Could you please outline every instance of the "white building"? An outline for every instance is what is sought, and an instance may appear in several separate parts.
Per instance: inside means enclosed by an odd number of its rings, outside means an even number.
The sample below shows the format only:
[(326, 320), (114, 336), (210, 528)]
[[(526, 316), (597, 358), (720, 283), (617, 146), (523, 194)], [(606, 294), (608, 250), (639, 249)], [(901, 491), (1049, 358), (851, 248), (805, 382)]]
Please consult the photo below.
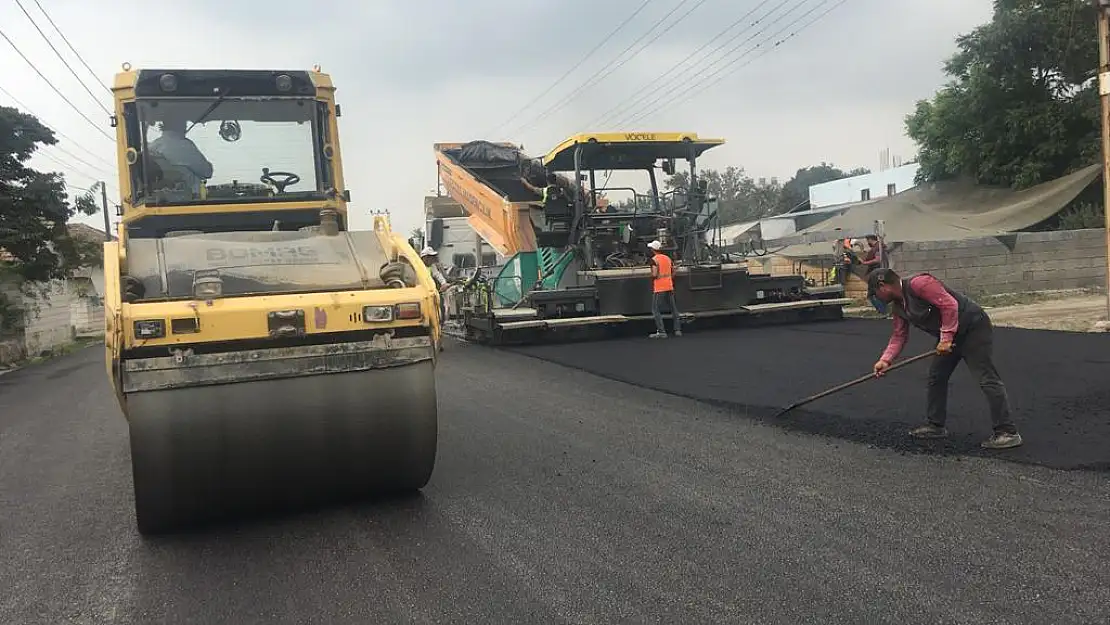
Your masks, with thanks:
[[(67, 279), (27, 285), (10, 276), (0, 281), (0, 367), (62, 347), (76, 338), (102, 336), (104, 331), (103, 297), (105, 292), (105, 278), (102, 266), (79, 267)], [(98, 242), (105, 241), (104, 233), (81, 223), (68, 224), (70, 235)], [(0, 249), (0, 258), (6, 254)]]
[(809, 188), (809, 202), (812, 209), (878, 199), (906, 191), (916, 186), (914, 180), (919, 168), (917, 162), (889, 169), (814, 185)]

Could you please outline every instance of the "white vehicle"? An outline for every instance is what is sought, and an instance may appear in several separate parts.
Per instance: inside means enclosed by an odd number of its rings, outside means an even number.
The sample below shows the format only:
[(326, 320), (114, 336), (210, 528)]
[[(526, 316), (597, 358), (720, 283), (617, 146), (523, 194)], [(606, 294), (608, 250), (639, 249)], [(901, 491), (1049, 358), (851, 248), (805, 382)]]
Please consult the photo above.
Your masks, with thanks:
[(470, 225), (467, 217), (432, 217), (427, 220), (425, 245), (436, 250), (442, 266), (449, 276), (460, 275), (470, 275), (475, 267), (481, 267), (484, 274), (491, 279), (496, 276), (498, 271), (505, 261)]

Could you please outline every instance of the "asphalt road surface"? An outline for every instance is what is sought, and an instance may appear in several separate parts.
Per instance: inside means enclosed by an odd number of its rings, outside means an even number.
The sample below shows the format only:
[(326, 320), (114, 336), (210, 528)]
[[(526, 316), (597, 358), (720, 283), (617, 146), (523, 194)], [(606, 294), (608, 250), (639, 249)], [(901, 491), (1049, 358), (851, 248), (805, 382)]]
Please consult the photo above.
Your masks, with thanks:
[[(436, 474), (422, 496), (221, 525), (187, 537), (143, 541), (134, 530), (126, 428), (109, 395), (99, 347), (0, 377), (0, 623), (677, 623), (1054, 623), (1105, 623), (1110, 617), (1110, 488), (1105, 472), (1067, 471), (978, 457), (914, 454), (784, 429), (717, 407), (611, 380), (522, 355), (469, 346), (450, 346), (440, 368), (441, 448)], [(642, 358), (649, 347), (630, 340), (608, 346)], [(797, 392), (812, 392), (811, 383), (797, 374)], [(677, 341), (649, 349), (678, 349)], [(717, 343), (691, 334), (686, 340)]]
[[(892, 329), (890, 320), (851, 320), (717, 332), (691, 333), (661, 342), (644, 338), (607, 342), (525, 347), (514, 351), (633, 384), (706, 401), (732, 409), (736, 415), (771, 422), (777, 426), (910, 452), (984, 456), (1057, 468), (1110, 471), (1110, 334), (1071, 333), (1007, 328), (995, 328), (995, 360), (1010, 395), (1014, 418), (1026, 442), (1022, 448), (1003, 452), (982, 450), (978, 445), (992, 432), (985, 397), (965, 365), (959, 365), (950, 385), (948, 427), (952, 436), (946, 441), (921, 443), (907, 437), (907, 430), (923, 422), (927, 360), (806, 405), (778, 419), (773, 418), (780, 408), (868, 373), (884, 349)], [(900, 358), (908, 358), (936, 347), (936, 340), (914, 328)]]

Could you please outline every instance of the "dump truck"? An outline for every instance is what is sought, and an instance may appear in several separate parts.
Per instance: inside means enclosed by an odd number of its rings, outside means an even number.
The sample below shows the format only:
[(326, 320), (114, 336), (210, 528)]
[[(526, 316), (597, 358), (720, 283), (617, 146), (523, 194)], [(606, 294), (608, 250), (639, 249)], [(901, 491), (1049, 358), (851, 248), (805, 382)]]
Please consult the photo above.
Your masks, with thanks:
[[(446, 328), (463, 339), (495, 345), (604, 338), (649, 331), (653, 324), (649, 242), (658, 239), (674, 261), (675, 292), (684, 330), (727, 325), (843, 320), (843, 307), (850, 302), (840, 288), (809, 289), (803, 276), (752, 273), (745, 258), (726, 253), (716, 207), (705, 180), (698, 177), (697, 160), (707, 151), (725, 143), (722, 139), (700, 137), (692, 132), (622, 132), (573, 135), (538, 159), (509, 142), (476, 141), (434, 144), (440, 188), (469, 213), (469, 224), (508, 261), (494, 280), (475, 273), (452, 291)], [(659, 174), (670, 176), (685, 172), (688, 188), (662, 190)], [(636, 179), (608, 184), (613, 172)]]
[(113, 84), (121, 198), (117, 240), (105, 243), (107, 374), (129, 428), (136, 522), (141, 534), (158, 534), (207, 520), (380, 493), (410, 492), (424, 487), (433, 473), (437, 450), (436, 360), (440, 337), (438, 294), (430, 274), (406, 239), (392, 230), (387, 214), (374, 214), (370, 230), (351, 230), (337, 119), (341, 113), (330, 76), (319, 70), (132, 69), (126, 64)]

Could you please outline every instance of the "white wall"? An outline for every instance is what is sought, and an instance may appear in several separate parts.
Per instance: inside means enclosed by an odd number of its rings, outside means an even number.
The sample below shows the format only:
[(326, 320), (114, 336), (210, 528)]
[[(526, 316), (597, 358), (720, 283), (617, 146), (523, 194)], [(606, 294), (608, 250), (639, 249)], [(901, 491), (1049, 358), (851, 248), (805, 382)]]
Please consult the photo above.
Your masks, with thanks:
[[(900, 167), (811, 186), (809, 190), (809, 199), (811, 208), (817, 208), (861, 201), (879, 199), (888, 195), (888, 185), (893, 185), (893, 193), (900, 193), (915, 187), (914, 179), (920, 166), (916, 162)], [(865, 189), (870, 197), (863, 196)]]
[(34, 296), (24, 296), (13, 282), (0, 283), (0, 291), (24, 309), (23, 333), (16, 332), (0, 337), (0, 365), (37, 355), (63, 346), (79, 337), (98, 337), (104, 335), (104, 310), (103, 306), (104, 276), (102, 268), (80, 270), (71, 280), (36, 285), (33, 289)]
[(763, 240), (771, 240), (788, 236), (796, 232), (796, 223), (794, 219), (789, 217), (783, 218), (769, 218), (761, 220), (760, 225)]
[(73, 340), (75, 334), (71, 319), (71, 307), (78, 299), (74, 285), (65, 281), (52, 281), (41, 290), (35, 289), (44, 296), (36, 298), (24, 297), (25, 312), (24, 339), (25, 350), (28, 356), (36, 356), (41, 353), (63, 345)]
[(84, 297), (70, 304), (70, 322), (74, 329), (74, 334), (79, 337), (96, 337), (103, 336), (105, 331), (104, 324), (104, 306), (94, 305), (92, 300)]

